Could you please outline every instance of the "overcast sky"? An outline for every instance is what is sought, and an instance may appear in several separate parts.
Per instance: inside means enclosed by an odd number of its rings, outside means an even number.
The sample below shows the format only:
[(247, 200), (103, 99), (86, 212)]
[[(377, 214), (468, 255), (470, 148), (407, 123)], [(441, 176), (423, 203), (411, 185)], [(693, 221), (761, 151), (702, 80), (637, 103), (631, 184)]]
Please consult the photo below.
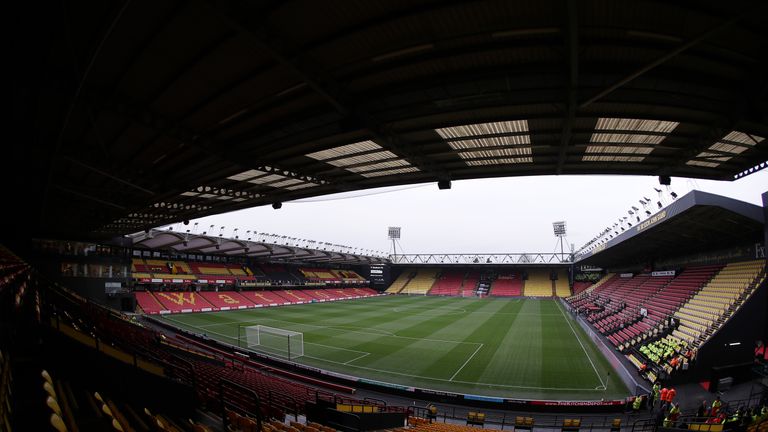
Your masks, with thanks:
[[(236, 227), (242, 238), (246, 229), (391, 253), (391, 244), (387, 239), (387, 226), (402, 226), (402, 237), (397, 253), (494, 253), (553, 252), (556, 244), (551, 222), (562, 220), (567, 221), (567, 241), (579, 248), (607, 226), (613, 224), (643, 197), (658, 201), (657, 187), (664, 190), (664, 200), (670, 200), (665, 187), (658, 185), (658, 177), (638, 176), (538, 176), (495, 179), (453, 181), (451, 190), (438, 190), (436, 183), (395, 188), (378, 189), (326, 196), (284, 203), (282, 209), (274, 210), (269, 205), (191, 221), (199, 224), (198, 233), (214, 223), (217, 235), (220, 226), (225, 226), (224, 235), (229, 236)], [(760, 205), (762, 192), (768, 191), (768, 169), (735, 181), (727, 182), (673, 178), (670, 189), (681, 196), (693, 189), (709, 192)], [(173, 230), (183, 229), (178, 224)]]

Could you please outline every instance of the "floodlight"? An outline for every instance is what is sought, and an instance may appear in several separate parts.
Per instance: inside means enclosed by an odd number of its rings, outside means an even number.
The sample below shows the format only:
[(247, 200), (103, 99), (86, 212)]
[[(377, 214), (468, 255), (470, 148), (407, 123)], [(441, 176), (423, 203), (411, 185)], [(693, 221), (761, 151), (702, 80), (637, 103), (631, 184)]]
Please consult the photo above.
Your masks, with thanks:
[(439, 191), (440, 190), (444, 190), (451, 189), (451, 181), (449, 180), (439, 180), (437, 184), (438, 184)]
[(671, 195), (673, 199), (675, 199), (679, 196), (673, 191), (669, 193), (671, 194), (669, 195)]
[(666, 175), (661, 175), (663, 176), (659, 176), (659, 181), (660, 185), (664, 185), (668, 186), (671, 184), (671, 180), (670, 176)]
[(651, 215), (651, 211), (647, 210), (645, 212), (647, 216), (650, 216)]
[(400, 239), (401, 237), (401, 227), (389, 227), (388, 230), (388, 236), (390, 240)]
[(663, 206), (660, 200), (659, 202), (658, 200), (657, 204), (659, 209), (661, 209)]
[(566, 222), (564, 221), (558, 221), (552, 223), (555, 236), (559, 236), (559, 237), (567, 235), (566, 234)]
[(640, 216), (638, 216), (636, 218), (638, 223), (639, 221), (640, 223)]
[(273, 209), (280, 209), (282, 207), (282, 203), (280, 202), (276, 202), (272, 204)]

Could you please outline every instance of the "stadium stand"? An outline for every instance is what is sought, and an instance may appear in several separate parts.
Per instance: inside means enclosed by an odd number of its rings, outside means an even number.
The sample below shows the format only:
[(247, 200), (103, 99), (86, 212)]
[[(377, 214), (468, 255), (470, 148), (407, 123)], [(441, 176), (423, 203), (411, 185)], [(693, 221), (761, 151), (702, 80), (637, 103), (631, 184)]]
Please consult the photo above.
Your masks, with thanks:
[(311, 292), (305, 292), (301, 290), (283, 290), (279, 291), (274, 292), (292, 303), (296, 303), (301, 304), (309, 302), (317, 298), (311, 295)]
[(364, 282), (366, 279), (353, 270), (335, 270), (332, 272), (340, 277), (343, 282)]
[(316, 286), (360, 286), (369, 282), (353, 270), (340, 270), (317, 268), (294, 267), (272, 264), (261, 264), (253, 268), (237, 263), (188, 262), (177, 260), (169, 260), (133, 258), (131, 262), (131, 276), (136, 282), (144, 284), (195, 284), (202, 285), (209, 284), (234, 286), (239, 281), (248, 283), (252, 286), (301, 286), (305, 285)]
[(461, 289), (459, 293), (460, 296), (465, 297), (475, 294), (478, 289), (478, 285), (481, 277), (480, 273), (473, 271), (468, 272), (464, 281), (463, 281)]
[(617, 276), (615, 273), (609, 273), (604, 274), (600, 280), (588, 287), (583, 290), (582, 292), (578, 293), (574, 293), (574, 297), (578, 294), (581, 295), (576, 298), (581, 298), (587, 295), (595, 290), (599, 288), (604, 284), (610, 281)]
[(198, 275), (207, 276), (233, 276), (229, 269), (227, 265), (223, 264), (215, 263), (207, 263), (191, 262), (190, 266), (193, 272)]
[[(680, 326), (674, 333), (675, 337), (691, 345), (718, 319), (717, 311), (725, 312), (730, 305), (722, 291), (708, 288), (718, 280), (730, 280), (738, 277), (733, 274), (746, 270), (753, 278), (763, 270), (758, 264), (750, 266), (729, 264), (732, 269), (724, 274), (719, 265), (691, 266), (685, 269), (675, 277), (664, 275), (655, 277), (649, 274), (642, 274), (630, 278), (613, 276), (589, 290), (568, 299), (572, 306), (588, 313), (587, 319), (616, 346), (623, 351), (642, 342), (649, 346), (654, 336), (661, 335), (669, 324), (668, 319), (674, 315), (680, 322)], [(740, 296), (741, 291), (731, 288), (731, 300)], [(749, 276), (744, 276), (740, 279), (746, 286)]]
[(294, 290), (224, 291), (206, 291), (194, 292), (172, 291), (161, 292), (139, 291), (135, 292), (136, 299), (143, 312), (148, 314), (167, 313), (194, 312), (213, 310), (223, 310), (309, 303), (315, 301), (319, 302), (379, 295), (375, 290), (368, 288), (340, 288), (338, 289)]
[(201, 296), (216, 309), (222, 310), (242, 308), (254, 307), (254, 303), (249, 300), (236, 291), (224, 291), (220, 292), (208, 291), (202, 291), (198, 293)]
[(199, 312), (205, 310), (210, 310), (214, 307), (196, 292), (158, 292), (154, 294), (155, 298), (162, 304), (164, 308), (172, 312)]
[(159, 313), (159, 312), (167, 310), (155, 297), (151, 292), (145, 291), (136, 291), (135, 294), (136, 299), (139, 306), (143, 312), (151, 314)]
[(610, 305), (602, 312), (587, 318), (617, 346), (630, 341), (634, 342), (636, 338), (642, 337), (645, 331), (650, 330), (649, 325), (645, 323), (634, 325), (642, 319), (641, 306), (671, 280), (671, 276), (657, 277), (652, 277), (647, 273), (630, 278), (619, 278), (618, 282), (613, 285), (614, 289), (609, 295)]
[(556, 294), (559, 297), (568, 297), (572, 294), (569, 285), (569, 279), (566, 271), (557, 270), (557, 275), (558, 279), (554, 281)]
[(523, 288), (523, 295), (531, 297), (553, 297), (553, 292), (552, 281), (550, 278), (548, 270), (540, 270), (537, 269), (528, 271), (528, 279), (524, 281)]
[(438, 277), (436, 281), (428, 293), (430, 295), (457, 296), (462, 288), (462, 284), (464, 280), (464, 272), (453, 270), (444, 270)]
[(521, 296), (522, 292), (522, 287), (523, 283), (521, 275), (518, 273), (512, 272), (510, 273), (503, 273), (498, 276), (496, 280), (492, 283), (489, 295), (499, 297)]
[(573, 285), (573, 295), (577, 295), (589, 289), (593, 284), (590, 282), (575, 281)]
[(679, 327), (674, 331), (673, 335), (695, 347), (699, 345), (716, 331), (739, 307), (749, 295), (765, 278), (765, 261), (761, 260), (743, 262), (729, 263), (705, 286), (675, 313), (674, 317), (679, 320)]
[(242, 291), (241, 293), (245, 298), (253, 301), (256, 306), (273, 306), (290, 304), (290, 300), (284, 298), (275, 291), (261, 290), (257, 291)]
[(390, 286), (385, 292), (392, 294), (400, 293), (403, 289), (411, 280), (415, 276), (416, 272), (413, 272), (409, 270), (404, 270)]
[(331, 282), (338, 283), (342, 281), (332, 270), (315, 268), (299, 268), (298, 269), (306, 280), (311, 281)]
[(268, 279), (279, 284), (294, 284), (302, 282), (296, 275), (291, 273), (285, 266), (277, 264), (270, 264), (262, 263), (257, 266), (265, 275), (266, 273)]
[(405, 294), (426, 295), (429, 290), (431, 289), (435, 282), (439, 270), (424, 269), (420, 269), (417, 273), (400, 292), (401, 293)]
[[(204, 341), (177, 334), (166, 335), (150, 328), (138, 325), (119, 314), (97, 306), (83, 307), (80, 298), (64, 291), (50, 294), (64, 299), (55, 318), (58, 324), (56, 328), (65, 335), (79, 340), (89, 346), (130, 364), (134, 364), (151, 369), (162, 375), (167, 374), (174, 377), (183, 383), (192, 384), (200, 401), (211, 407), (219, 406), (223, 397), (222, 379), (228, 380), (238, 386), (254, 393), (259, 397), (262, 408), (271, 416), (282, 418), (288, 413), (303, 413), (305, 402), (316, 400), (321, 394), (333, 399), (334, 395), (316, 386), (324, 384), (333, 389), (341, 389), (350, 393), (351, 389), (302, 376), (238, 358), (238, 368), (232, 362), (237, 356), (209, 346)], [(112, 409), (110, 417), (117, 418), (125, 426), (115, 414), (118, 410)], [(174, 354), (181, 351), (186, 353), (183, 359)], [(316, 385), (297, 382), (297, 378)], [(108, 400), (98, 395), (97, 401)], [(97, 338), (105, 343), (96, 344)]]

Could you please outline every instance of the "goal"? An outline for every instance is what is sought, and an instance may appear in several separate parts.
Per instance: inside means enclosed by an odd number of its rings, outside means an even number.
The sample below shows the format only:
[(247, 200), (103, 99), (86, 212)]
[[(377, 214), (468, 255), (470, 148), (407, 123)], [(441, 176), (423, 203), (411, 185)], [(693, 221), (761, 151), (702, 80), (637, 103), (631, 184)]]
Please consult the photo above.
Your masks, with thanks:
[(254, 349), (265, 352), (292, 360), (303, 356), (304, 352), (303, 333), (280, 328), (272, 327), (263, 325), (245, 326), (246, 346), (250, 349)]

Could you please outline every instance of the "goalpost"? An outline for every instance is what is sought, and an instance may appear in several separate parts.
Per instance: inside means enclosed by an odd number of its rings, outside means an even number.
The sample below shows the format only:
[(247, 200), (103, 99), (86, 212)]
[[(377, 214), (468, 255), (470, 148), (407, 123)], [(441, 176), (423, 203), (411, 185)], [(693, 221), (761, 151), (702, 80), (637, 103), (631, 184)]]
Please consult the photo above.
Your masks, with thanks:
[(298, 358), (304, 355), (303, 333), (290, 330), (262, 325), (245, 326), (246, 346), (249, 349), (255, 348), (255, 349), (280, 356), (290, 360)]

